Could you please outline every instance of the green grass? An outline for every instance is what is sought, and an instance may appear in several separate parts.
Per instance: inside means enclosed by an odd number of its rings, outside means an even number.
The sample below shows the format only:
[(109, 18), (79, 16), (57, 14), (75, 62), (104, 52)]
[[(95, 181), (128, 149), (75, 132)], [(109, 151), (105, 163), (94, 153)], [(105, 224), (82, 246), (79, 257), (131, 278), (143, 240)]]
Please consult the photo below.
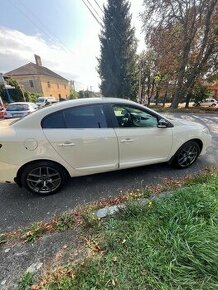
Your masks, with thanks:
[(58, 231), (64, 231), (71, 228), (74, 223), (72, 216), (68, 213), (63, 213), (58, 219), (55, 225), (55, 229)]
[(130, 203), (127, 209), (119, 213), (116, 217), (108, 219), (97, 233), (92, 237), (104, 252), (103, 254), (97, 254), (72, 270), (74, 275), (69, 275), (69, 271), (64, 272), (59, 278), (47, 285), (47, 289), (64, 289), (103, 290), (109, 289), (130, 290), (141, 290), (145, 289), (152, 290), (214, 290), (218, 288), (218, 174), (211, 174), (209, 178), (200, 178), (188, 187), (178, 190), (171, 196), (166, 197), (142, 207), (134, 206)]
[(20, 280), (18, 285), (17, 290), (27, 290), (31, 289), (31, 285), (32, 286), (34, 282), (33, 275), (32, 273), (26, 272), (28, 273), (24, 273)]
[(35, 223), (29, 226), (30, 227), (25, 228), (21, 237), (21, 239), (26, 241), (27, 242), (33, 242), (37, 240), (38, 238), (42, 236), (45, 231), (45, 230), (42, 225), (42, 223)]

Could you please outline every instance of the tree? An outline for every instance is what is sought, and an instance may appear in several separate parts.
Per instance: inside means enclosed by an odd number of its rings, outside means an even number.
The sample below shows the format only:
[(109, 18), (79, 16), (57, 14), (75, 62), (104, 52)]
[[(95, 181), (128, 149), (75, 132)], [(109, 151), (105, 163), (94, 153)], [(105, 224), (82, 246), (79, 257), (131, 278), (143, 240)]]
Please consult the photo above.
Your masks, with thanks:
[(108, 0), (107, 6), (104, 6), (104, 26), (99, 37), (101, 45), (101, 55), (99, 61), (99, 65), (98, 69), (101, 80), (101, 88), (102, 94), (106, 97), (118, 97), (135, 99), (137, 94), (138, 85), (137, 70), (137, 61), (136, 52), (137, 44), (135, 36), (135, 30), (131, 25), (130, 4), (127, 0)]
[(78, 93), (78, 98), (93, 98), (98, 97), (98, 96), (95, 92), (87, 90), (83, 91), (85, 90), (80, 90)]
[(149, 44), (151, 40), (151, 35), (159, 35), (159, 32), (164, 30), (166, 31), (170, 29), (174, 32), (168, 40), (168, 51), (175, 50), (177, 56), (176, 59), (177, 64), (176, 71), (176, 83), (175, 96), (172, 105), (173, 109), (177, 107), (179, 102), (192, 90), (196, 81), (200, 77), (204, 76), (207, 72), (213, 68), (217, 69), (218, 35), (217, 29), (218, 9), (218, 0), (144, 0), (145, 11), (142, 16), (146, 29), (147, 40)]
[(151, 50), (144, 51), (140, 54), (139, 59), (139, 65), (141, 84), (141, 96), (139, 96), (140, 100), (140, 101), (144, 102), (143, 98), (147, 95), (148, 105), (147, 103), (148, 107), (150, 104), (151, 98), (154, 94), (155, 84), (155, 78), (157, 74), (156, 60), (156, 56), (154, 51), (150, 49)]
[(79, 93), (73, 88), (71, 86), (70, 91), (69, 99), (76, 99), (80, 97)]
[(202, 84), (201, 82), (197, 82), (194, 87), (192, 92), (191, 93), (192, 99), (194, 100), (195, 104), (199, 104), (202, 101), (209, 97), (210, 93), (207, 87)]

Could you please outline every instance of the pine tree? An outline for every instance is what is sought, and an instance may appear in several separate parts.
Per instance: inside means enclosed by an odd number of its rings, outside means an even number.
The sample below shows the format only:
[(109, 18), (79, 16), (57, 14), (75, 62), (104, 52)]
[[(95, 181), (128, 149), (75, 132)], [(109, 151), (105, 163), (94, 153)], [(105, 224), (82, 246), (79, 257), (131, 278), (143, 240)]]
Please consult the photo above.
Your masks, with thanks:
[(102, 94), (106, 97), (115, 97), (135, 99), (137, 95), (137, 75), (136, 52), (137, 44), (135, 36), (135, 30), (131, 25), (130, 3), (126, 0), (108, 0), (108, 4), (104, 8), (104, 27), (101, 32), (100, 38), (101, 48), (101, 56), (99, 60), (99, 72), (101, 80), (101, 88)]

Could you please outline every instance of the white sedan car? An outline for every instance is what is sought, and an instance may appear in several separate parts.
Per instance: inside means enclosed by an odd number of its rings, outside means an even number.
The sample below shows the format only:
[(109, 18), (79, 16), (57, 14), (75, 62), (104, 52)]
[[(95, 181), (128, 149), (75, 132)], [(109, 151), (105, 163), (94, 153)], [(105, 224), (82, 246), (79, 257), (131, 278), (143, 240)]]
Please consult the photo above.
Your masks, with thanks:
[(153, 111), (134, 102), (122, 99), (104, 98), (96, 98), (94, 99), (81, 99), (62, 102), (38, 111), (33, 114), (12, 122), (8, 120), (0, 121), (0, 182), (15, 182), (33, 192), (43, 195), (51, 194), (60, 190), (69, 177), (80, 176), (163, 162), (168, 162), (178, 168), (185, 168), (194, 163), (200, 154), (204, 154), (211, 141), (211, 136), (207, 128), (199, 124), (175, 119), (168, 119)]
[(29, 102), (15, 102), (9, 104), (4, 112), (4, 117), (5, 119), (16, 118), (20, 118), (30, 114), (38, 110), (38, 106), (36, 104)]

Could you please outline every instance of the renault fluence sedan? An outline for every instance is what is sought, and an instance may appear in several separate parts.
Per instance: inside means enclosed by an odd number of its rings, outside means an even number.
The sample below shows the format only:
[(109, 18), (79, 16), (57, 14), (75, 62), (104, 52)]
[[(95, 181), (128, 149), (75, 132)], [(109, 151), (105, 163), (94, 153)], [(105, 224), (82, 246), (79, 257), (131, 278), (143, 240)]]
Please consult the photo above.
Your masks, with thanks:
[(113, 98), (95, 98), (91, 99), (81, 99), (63, 102), (36, 112), (19, 120), (13, 122), (6, 120), (0, 122), (0, 182), (14, 182), (32, 192), (43, 195), (55, 193), (61, 189), (69, 177), (80, 176), (164, 162), (168, 162), (178, 168), (186, 168), (194, 163), (200, 154), (204, 154), (211, 141), (211, 136), (207, 128), (199, 124), (175, 119), (170, 120), (150, 109), (131, 101)]

